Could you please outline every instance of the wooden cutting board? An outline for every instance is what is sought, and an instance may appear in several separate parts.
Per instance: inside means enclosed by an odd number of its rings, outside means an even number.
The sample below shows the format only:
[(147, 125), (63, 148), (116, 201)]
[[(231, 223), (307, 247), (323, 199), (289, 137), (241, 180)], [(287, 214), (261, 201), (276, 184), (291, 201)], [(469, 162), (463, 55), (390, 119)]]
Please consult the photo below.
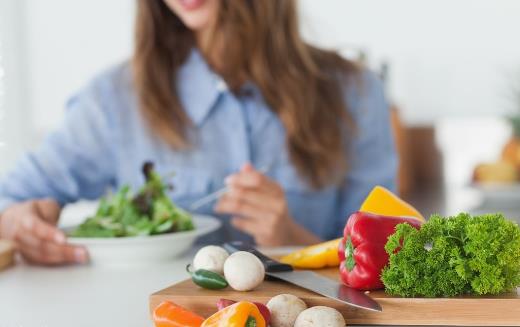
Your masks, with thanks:
[(14, 248), (10, 242), (4, 240), (0, 240), (0, 270), (2, 270), (12, 264), (14, 260)]
[[(450, 298), (403, 298), (390, 296), (381, 291), (369, 292), (370, 296), (380, 303), (383, 309), (382, 313), (358, 309), (348, 306), (306, 290), (280, 281), (264, 281), (255, 291), (245, 292), (238, 292), (228, 288), (216, 291), (199, 288), (188, 279), (150, 295), (150, 308), (151, 312), (160, 303), (165, 300), (174, 302), (206, 317), (216, 312), (216, 301), (221, 298), (254, 301), (265, 303), (276, 294), (289, 293), (301, 298), (310, 306), (322, 305), (337, 308), (343, 315), (348, 325), (356, 324), (361, 325), (436, 325), (459, 326), (520, 326), (520, 288), (514, 293), (503, 294), (499, 296), (487, 296), (483, 297), (469, 296)], [(317, 272), (333, 279), (338, 279), (337, 269), (326, 269)]]

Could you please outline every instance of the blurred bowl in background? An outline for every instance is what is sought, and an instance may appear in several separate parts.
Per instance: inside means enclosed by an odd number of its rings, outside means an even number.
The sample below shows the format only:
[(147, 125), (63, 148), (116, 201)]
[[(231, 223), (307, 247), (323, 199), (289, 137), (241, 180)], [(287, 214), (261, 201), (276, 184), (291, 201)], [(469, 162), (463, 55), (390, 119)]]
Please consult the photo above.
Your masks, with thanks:
[(469, 185), (473, 190), (477, 191), (481, 198), (481, 206), (493, 208), (498, 208), (511, 209), (515, 208), (520, 210), (520, 183), (482, 183), (474, 182)]

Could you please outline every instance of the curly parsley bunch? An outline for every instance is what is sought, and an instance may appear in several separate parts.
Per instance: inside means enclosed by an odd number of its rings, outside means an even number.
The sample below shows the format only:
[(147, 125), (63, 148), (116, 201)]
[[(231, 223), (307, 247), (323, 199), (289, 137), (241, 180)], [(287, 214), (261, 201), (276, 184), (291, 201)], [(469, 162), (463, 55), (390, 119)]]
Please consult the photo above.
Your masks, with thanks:
[(398, 225), (394, 234), (389, 237), (385, 249), (389, 256), (389, 265), (382, 271), (382, 280), (388, 293), (408, 297), (422, 296), (427, 297), (452, 296), (469, 293), (478, 294), (496, 294), (511, 290), (520, 285), (520, 229), (517, 224), (504, 218), (503, 214), (491, 214), (472, 217), (468, 214), (462, 213), (457, 216), (444, 218), (435, 214), (418, 230), (406, 224)]

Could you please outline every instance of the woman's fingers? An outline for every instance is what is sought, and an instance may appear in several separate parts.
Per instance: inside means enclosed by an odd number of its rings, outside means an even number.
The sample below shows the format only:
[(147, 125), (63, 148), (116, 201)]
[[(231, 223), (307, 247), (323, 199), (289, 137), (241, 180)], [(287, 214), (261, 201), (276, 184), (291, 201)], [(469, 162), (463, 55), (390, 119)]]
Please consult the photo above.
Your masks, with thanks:
[(287, 237), (287, 232), (281, 232), (282, 236), (279, 238), (280, 230), (279, 232), (280, 225), (276, 224), (276, 221), (272, 220), (268, 220), (262, 221), (261, 220), (241, 217), (233, 217), (231, 220), (231, 224), (236, 228), (241, 231), (251, 235), (254, 237), (255, 241), (258, 245), (267, 246), (280, 246), (287, 243), (289, 241)]
[(285, 208), (285, 202), (283, 193), (278, 196), (273, 195), (274, 192), (268, 193), (264, 192), (251, 188), (246, 188), (242, 187), (232, 186), (226, 195), (226, 199), (238, 205), (245, 203), (255, 207), (260, 208), (273, 214), (278, 215), (283, 215)]
[(234, 187), (251, 188), (264, 191), (264, 192), (273, 194), (274, 195), (278, 195), (283, 192), (277, 183), (273, 181), (269, 178), (260, 172), (255, 169), (249, 164), (245, 164), (239, 172), (235, 174), (231, 175), (226, 178), (225, 183), (230, 187)]
[(253, 236), (258, 244), (267, 245), (278, 245), (284, 243), (287, 230), (291, 224), (291, 219), (288, 213), (287, 204), (283, 190), (278, 183), (277, 183), (253, 168), (250, 164), (245, 164), (238, 173), (230, 176), (226, 179), (226, 183), (229, 189), (225, 196), (220, 199), (215, 208), (215, 211), (226, 214), (230, 214), (235, 217), (230, 221), (234, 227)]
[(65, 244), (66, 240), (64, 233), (54, 226), (41, 219), (36, 214), (30, 213), (20, 218), (22, 226), (21, 230), (17, 235), (16, 239), (19, 249), (25, 257), (27, 257), (30, 261), (42, 264), (77, 263), (83, 263), (87, 261), (88, 257), (85, 249)]
[(84, 248), (63, 244), (56, 244), (39, 238), (33, 234), (20, 234), (16, 239), (18, 246), (18, 248), (24, 257), (28, 258), (32, 262), (42, 264), (78, 263), (83, 263), (87, 261), (88, 257)]
[(36, 249), (40, 248), (42, 241), (32, 233), (18, 233), (15, 239), (14, 240), (20, 250), (25, 249), (30, 249), (32, 248)]
[(35, 200), (13, 205), (5, 210), (0, 218), (0, 236), (15, 241), (16, 248), (29, 261), (41, 264), (45, 264), (82, 263), (88, 261), (88, 254), (84, 248), (66, 244), (66, 239), (65, 234), (54, 225), (58, 219), (60, 208), (57, 202), (50, 200)]
[(55, 225), (58, 220), (60, 214), (61, 208), (59, 204), (55, 200), (51, 199), (43, 199), (34, 201), (36, 211), (41, 219)]
[(38, 248), (29, 247), (20, 249), (23, 256), (31, 262), (34, 263), (49, 265), (57, 265), (67, 263), (82, 263), (86, 261), (86, 256), (79, 254), (78, 249), (72, 246), (62, 245), (62, 246), (49, 243), (42, 243), (42, 245)]
[(273, 235), (278, 234), (283, 217), (275, 213), (271, 207), (266, 205), (262, 206), (253, 205), (245, 201), (239, 201), (235, 198), (231, 198), (228, 196), (224, 196), (216, 207), (216, 211), (223, 213), (230, 214), (234, 216), (231, 221), (231, 224), (238, 229), (253, 236), (258, 244), (267, 245), (282, 244), (277, 240), (273, 240)]
[(248, 218), (238, 217), (232, 217), (231, 222), (232, 225), (239, 230), (248, 234), (255, 236), (261, 234), (263, 234), (261, 228), (259, 228), (259, 226), (258, 222)]
[(265, 211), (247, 201), (242, 198), (236, 197), (227, 194), (219, 200), (214, 210), (219, 213), (236, 215), (246, 217), (256, 218), (260, 212)]
[[(270, 246), (297, 243), (302, 241), (296, 240), (294, 229), (305, 230), (296, 224), (290, 215), (284, 192), (280, 185), (266, 176), (254, 169), (250, 164), (246, 164), (238, 173), (230, 176), (226, 180), (229, 190), (225, 196), (220, 199), (215, 208), (216, 212), (230, 214), (233, 216), (231, 223), (234, 227), (253, 236), (257, 244)], [(313, 235), (307, 232), (309, 240), (318, 239)]]
[(42, 255), (48, 262), (53, 264), (66, 263), (83, 263), (87, 261), (86, 251), (82, 248), (69, 245), (58, 245), (51, 243), (43, 243)]
[(52, 225), (44, 221), (34, 214), (29, 214), (20, 218), (22, 221), (23, 232), (33, 234), (40, 239), (45, 241), (52, 242), (59, 244), (64, 244), (66, 240), (64, 233)]
[(261, 173), (255, 170), (251, 164), (245, 164), (242, 168), (239, 173), (229, 176), (226, 180), (229, 190), (226, 195), (226, 199), (236, 203), (235, 205), (245, 202), (255, 206), (269, 209), (276, 214), (283, 214), (282, 210), (285, 206), (285, 198), (283, 190), (278, 183), (277, 183)]
[(264, 182), (265, 184), (265, 176), (258, 172), (254, 170), (252, 171), (240, 171), (239, 173), (228, 176), (225, 180), (226, 185), (235, 185), (244, 187), (257, 188), (261, 187)]

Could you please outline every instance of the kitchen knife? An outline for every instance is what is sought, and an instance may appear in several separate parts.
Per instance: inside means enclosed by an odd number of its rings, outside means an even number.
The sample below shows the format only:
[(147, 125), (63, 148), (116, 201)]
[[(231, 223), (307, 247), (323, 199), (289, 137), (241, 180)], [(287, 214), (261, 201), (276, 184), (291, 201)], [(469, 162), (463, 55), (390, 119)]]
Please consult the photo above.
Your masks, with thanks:
[(266, 275), (279, 279), (314, 292), (324, 296), (354, 307), (374, 311), (382, 311), (381, 305), (363, 292), (349, 287), (339, 283), (333, 280), (319, 275), (311, 271), (305, 270), (293, 270), (292, 266), (278, 262), (266, 256), (251, 246), (243, 242), (236, 241), (223, 244), (224, 248), (231, 253), (239, 251), (246, 251), (252, 253), (260, 259), (265, 268)]

